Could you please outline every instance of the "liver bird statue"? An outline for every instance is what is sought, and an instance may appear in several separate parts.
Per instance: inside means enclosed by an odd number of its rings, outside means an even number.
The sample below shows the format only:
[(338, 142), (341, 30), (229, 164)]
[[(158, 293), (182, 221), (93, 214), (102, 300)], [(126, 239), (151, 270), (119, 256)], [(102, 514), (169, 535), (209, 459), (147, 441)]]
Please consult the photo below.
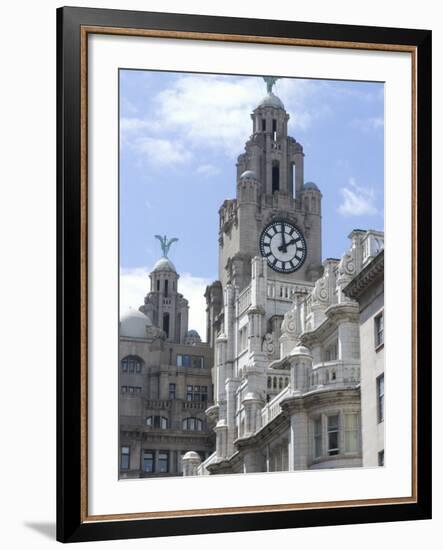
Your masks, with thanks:
[(275, 85), (276, 81), (280, 79), (282, 77), (278, 77), (264, 76), (263, 79), (266, 83), (267, 91), (268, 93), (272, 93), (272, 87)]
[(159, 240), (161, 245), (162, 252), (164, 257), (168, 257), (169, 250), (172, 244), (180, 239), (176, 238), (172, 238), (168, 240), (166, 235), (163, 236), (163, 237), (159, 235), (155, 235), (155, 238)]

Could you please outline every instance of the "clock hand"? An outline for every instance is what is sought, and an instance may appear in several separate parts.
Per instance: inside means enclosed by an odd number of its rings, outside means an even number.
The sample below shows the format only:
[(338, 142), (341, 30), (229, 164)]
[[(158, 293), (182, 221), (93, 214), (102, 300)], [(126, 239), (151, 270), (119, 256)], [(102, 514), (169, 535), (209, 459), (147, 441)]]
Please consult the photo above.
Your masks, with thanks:
[(281, 223), (281, 227), (282, 243), (281, 247), (278, 247), (278, 250), (281, 251), (286, 252), (287, 250), (287, 244), (285, 240), (285, 236), (284, 225), (285, 224)]
[(284, 246), (283, 245), (277, 248), (281, 252), (287, 252), (287, 247), (293, 244), (296, 244), (298, 239), (291, 239), (290, 241), (286, 242)]

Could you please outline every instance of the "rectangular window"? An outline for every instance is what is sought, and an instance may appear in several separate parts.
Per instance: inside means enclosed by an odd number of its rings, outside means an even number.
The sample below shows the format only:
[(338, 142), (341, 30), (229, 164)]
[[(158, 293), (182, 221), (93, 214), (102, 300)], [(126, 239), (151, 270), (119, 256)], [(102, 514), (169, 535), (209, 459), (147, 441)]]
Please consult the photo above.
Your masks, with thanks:
[(327, 425), (328, 439), (328, 455), (331, 456), (339, 454), (339, 415), (332, 415), (328, 417)]
[(360, 428), (359, 423), (359, 413), (353, 413), (351, 414), (345, 414), (344, 420), (345, 426), (344, 425), (345, 433), (345, 452), (354, 453), (359, 452), (359, 432)]
[(314, 422), (314, 458), (319, 458), (322, 454), (322, 420), (320, 416), (319, 418), (315, 419)]
[(183, 356), (180, 354), (178, 354), (176, 358), (176, 365), (178, 366), (182, 366), (183, 364)]
[(379, 423), (384, 421), (384, 373), (378, 377), (376, 381), (377, 395), (377, 415)]
[(122, 386), (121, 388), (121, 392), (124, 393), (128, 392), (127, 391), (127, 386)]
[(189, 367), (191, 366), (190, 357), (189, 355), (183, 355), (183, 366), (185, 367)]
[(176, 399), (176, 384), (174, 383), (170, 383), (169, 386), (169, 392), (168, 396), (170, 400), (172, 400)]
[(167, 473), (169, 470), (169, 452), (165, 451), (160, 451), (158, 456), (158, 460), (159, 472), (162, 473)]
[(266, 131), (266, 120), (264, 119), (262, 119), (262, 131)]
[(124, 446), (122, 447), (121, 448), (121, 457), (120, 468), (123, 470), (127, 470), (129, 469), (130, 461), (130, 451), (129, 447), (125, 446)]
[(208, 399), (208, 387), (206, 386), (201, 386), (201, 401), (207, 401)]
[(203, 357), (197, 356), (190, 356), (191, 367), (194, 368), (203, 368)]
[(384, 466), (384, 450), (382, 450), (378, 452), (378, 466)]
[(154, 452), (152, 451), (143, 451), (143, 462), (142, 467), (143, 465), (143, 471), (148, 473), (152, 473), (155, 471)]
[(382, 313), (375, 317), (374, 321), (375, 325), (375, 346), (376, 348), (384, 344), (384, 316), (383, 311)]
[(337, 360), (338, 356), (338, 342), (335, 342), (332, 344), (326, 349), (325, 354), (325, 360), (326, 362), (330, 361), (334, 361)]

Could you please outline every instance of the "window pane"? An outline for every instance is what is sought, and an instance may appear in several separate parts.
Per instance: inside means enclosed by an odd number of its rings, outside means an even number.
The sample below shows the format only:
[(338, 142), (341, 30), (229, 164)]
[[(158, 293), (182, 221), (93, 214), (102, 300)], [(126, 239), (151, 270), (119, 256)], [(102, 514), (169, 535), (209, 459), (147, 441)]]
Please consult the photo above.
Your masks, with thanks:
[(338, 433), (336, 432), (330, 432), (329, 435), (329, 449), (333, 450), (338, 448)]
[(159, 455), (159, 469), (160, 473), (167, 473), (169, 469), (169, 453), (165, 452), (160, 452)]
[(129, 469), (129, 457), (130, 459), (129, 447), (122, 447), (121, 450), (121, 469)]
[(333, 430), (338, 430), (338, 424), (339, 420), (338, 415), (328, 416), (328, 431)]
[(182, 366), (182, 355), (177, 355), (176, 361), (176, 365), (178, 366)]
[(143, 471), (150, 473), (150, 472), (154, 472), (154, 452), (144, 451), (143, 454)]

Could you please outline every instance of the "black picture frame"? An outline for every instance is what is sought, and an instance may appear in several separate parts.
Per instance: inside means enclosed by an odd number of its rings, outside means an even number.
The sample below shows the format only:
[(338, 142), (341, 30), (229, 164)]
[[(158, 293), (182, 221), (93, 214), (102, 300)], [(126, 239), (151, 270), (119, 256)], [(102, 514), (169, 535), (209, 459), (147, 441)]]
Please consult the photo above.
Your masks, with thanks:
[[(251, 19), (69, 7), (57, 9), (57, 278), (57, 540), (67, 542), (225, 532), (426, 519), (431, 517), (431, 214), (431, 31), (394, 28), (336, 25), (318, 23)], [(416, 395), (415, 406), (416, 438), (415, 443), (416, 501), (375, 504), (241, 513), (220, 513), (179, 517), (161, 517), (146, 519), (88, 520), (85, 510), (85, 497), (82, 486), (87, 478), (83, 468), (86, 452), (81, 426), (86, 422), (82, 402), (87, 382), (80, 367), (86, 347), (84, 320), (81, 312), (87, 298), (81, 290), (87, 266), (82, 255), (82, 241), (85, 237), (81, 214), (87, 199), (82, 193), (82, 144), (81, 29), (85, 27), (132, 29), (263, 37), (304, 41), (323, 41), (326, 48), (338, 43), (370, 45), (405, 46), (414, 49), (416, 57), (416, 157), (415, 161), (416, 193), (415, 298), (416, 314), (414, 330), (418, 363), (415, 382)]]

